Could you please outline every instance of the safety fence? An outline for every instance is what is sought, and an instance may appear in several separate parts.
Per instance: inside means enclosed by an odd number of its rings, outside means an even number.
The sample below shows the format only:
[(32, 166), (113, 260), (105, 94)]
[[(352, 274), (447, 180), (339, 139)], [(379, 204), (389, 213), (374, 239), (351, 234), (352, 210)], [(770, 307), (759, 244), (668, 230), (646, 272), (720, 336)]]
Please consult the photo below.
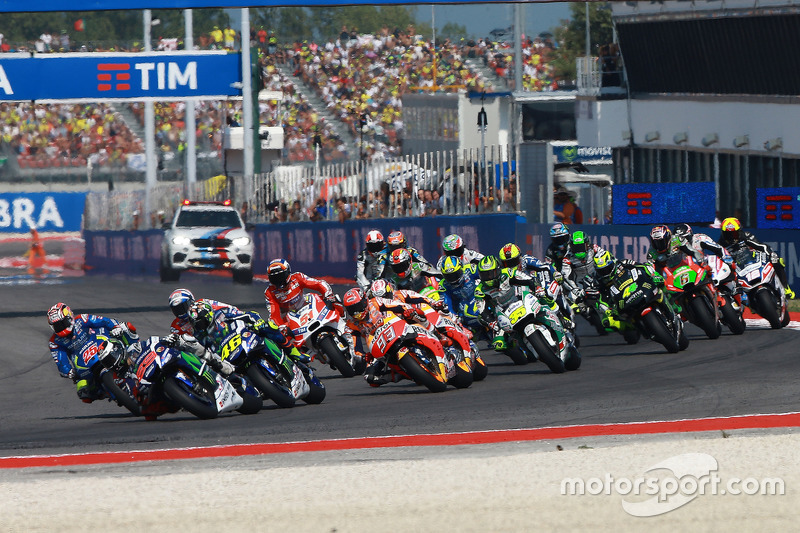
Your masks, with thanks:
[(516, 159), (511, 146), (494, 145), (484, 148), (433, 152), (389, 160), (352, 162), (314, 167), (284, 166), (255, 176), (251, 193), (241, 177), (218, 176), (198, 182), (191, 187), (181, 182), (160, 183), (152, 189), (149, 213), (145, 214), (146, 190), (136, 190), (93, 192), (88, 195), (83, 227), (90, 230), (148, 229), (160, 226), (162, 219), (169, 220), (184, 197), (202, 201), (232, 199), (251, 223), (268, 223), (355, 219), (369, 219), (427, 216), (518, 212), (519, 194), (516, 178)]

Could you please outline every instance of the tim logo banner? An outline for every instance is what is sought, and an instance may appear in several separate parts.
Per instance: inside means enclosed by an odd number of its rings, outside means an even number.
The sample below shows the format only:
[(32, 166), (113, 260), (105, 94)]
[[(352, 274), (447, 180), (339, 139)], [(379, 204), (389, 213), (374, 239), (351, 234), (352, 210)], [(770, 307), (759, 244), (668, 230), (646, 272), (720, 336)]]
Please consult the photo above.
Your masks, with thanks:
[(0, 193), (0, 233), (26, 233), (33, 227), (42, 232), (76, 232), (81, 230), (82, 220), (84, 210), (86, 193), (46, 193)]

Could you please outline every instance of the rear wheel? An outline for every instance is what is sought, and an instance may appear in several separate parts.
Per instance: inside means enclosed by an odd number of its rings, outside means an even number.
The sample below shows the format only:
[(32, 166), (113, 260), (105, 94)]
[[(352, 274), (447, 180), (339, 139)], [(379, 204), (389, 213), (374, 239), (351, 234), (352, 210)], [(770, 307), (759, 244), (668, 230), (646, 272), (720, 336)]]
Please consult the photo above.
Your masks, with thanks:
[(263, 405), (263, 401), (261, 397), (252, 395), (247, 392), (240, 386), (236, 388), (238, 394), (243, 398), (243, 405), (237, 409), (238, 412), (244, 414), (255, 414), (259, 412)]
[(516, 347), (510, 347), (502, 352), (506, 355), (513, 361), (515, 365), (523, 365), (528, 364), (529, 360), (526, 355), (519, 347), (515, 346)]
[(670, 332), (662, 316), (655, 311), (651, 312), (643, 316), (642, 320), (646, 328), (652, 339), (661, 344), (671, 353), (677, 353), (680, 349), (679, 342)]
[(326, 389), (324, 385), (316, 376), (311, 369), (303, 365), (300, 368), (309, 387), (309, 392), (307, 396), (302, 399), (308, 404), (319, 404), (326, 398)]
[(106, 390), (112, 395), (119, 405), (123, 406), (136, 416), (140, 416), (141, 413), (139, 403), (117, 383), (116, 375), (113, 371), (109, 371), (102, 374), (101, 380)]
[(325, 336), (319, 340), (319, 349), (325, 356), (344, 377), (353, 377), (356, 373), (354, 369), (347, 360), (346, 356), (341, 351), (332, 336)]
[(554, 349), (550, 344), (546, 342), (541, 332), (540, 331), (536, 331), (526, 338), (536, 352), (539, 361), (543, 362), (553, 373), (563, 373), (566, 369), (564, 363), (556, 353)]
[[(410, 351), (407, 355), (400, 359), (399, 364), (412, 380), (419, 385), (426, 387), (432, 392), (442, 392), (446, 390), (447, 384), (441, 378), (437, 369), (431, 369), (424, 365), (416, 359), (415, 355)], [(427, 353), (432, 364), (436, 364), (436, 359), (432, 353)]]
[(179, 281), (181, 272), (178, 270), (171, 268), (166, 262), (162, 260), (159, 270), (160, 278), (161, 282), (175, 282)]
[(473, 375), (474, 381), (481, 381), (487, 377), (488, 373), (488, 368), (486, 364), (480, 356), (479, 354), (474, 356)]
[(780, 329), (782, 325), (775, 296), (769, 290), (763, 289), (756, 294), (758, 313), (768, 321), (773, 329)]
[(640, 339), (641, 335), (638, 329), (627, 329), (622, 332), (622, 335), (627, 344), (632, 345), (637, 344)]
[(715, 339), (719, 337), (721, 333), (717, 317), (713, 311), (713, 306), (710, 306), (708, 299), (704, 296), (698, 296), (689, 301), (689, 306), (696, 325), (700, 327), (710, 339)]
[[(176, 377), (170, 377), (164, 383), (163, 388), (164, 392), (169, 398), (194, 415), (202, 419), (209, 419), (216, 418), (218, 414), (214, 392), (203, 389), (202, 392), (198, 392), (198, 386), (192, 387)], [(193, 379), (193, 376), (188, 375), (189, 379)]]
[(746, 324), (742, 315), (734, 309), (733, 305), (734, 299), (730, 294), (726, 294), (723, 296), (724, 300), (724, 305), (721, 306), (721, 312), (725, 323), (729, 330), (735, 335), (740, 335), (744, 333), (746, 326)]
[(293, 407), (295, 403), (295, 399), (290, 388), (288, 389), (275, 383), (267, 371), (258, 364), (252, 364), (247, 370), (247, 375), (255, 386), (261, 393), (263, 397), (270, 399), (280, 407), (286, 408)]

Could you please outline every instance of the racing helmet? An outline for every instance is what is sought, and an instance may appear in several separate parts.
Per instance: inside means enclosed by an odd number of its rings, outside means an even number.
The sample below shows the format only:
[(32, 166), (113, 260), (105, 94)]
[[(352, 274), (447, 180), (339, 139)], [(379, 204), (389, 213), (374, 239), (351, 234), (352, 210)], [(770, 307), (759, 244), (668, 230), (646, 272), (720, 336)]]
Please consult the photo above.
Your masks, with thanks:
[(674, 234), (677, 236), (682, 238), (691, 243), (693, 236), (693, 231), (690, 225), (685, 223), (680, 223), (675, 226)]
[(401, 279), (405, 279), (410, 277), (412, 272), (412, 265), (411, 256), (408, 250), (403, 248), (392, 250), (389, 260), (390, 266), (394, 273)]
[(73, 329), (74, 317), (70, 307), (63, 303), (59, 302), (51, 307), (48, 311), (47, 314), (48, 323), (55, 334), (60, 337), (66, 337), (72, 334)]
[(347, 313), (356, 320), (360, 321), (367, 317), (367, 299), (362, 289), (357, 287), (351, 289), (346, 292), (343, 298), (343, 305)]
[(186, 318), (189, 308), (195, 299), (192, 293), (187, 289), (179, 288), (172, 292), (169, 297), (169, 305), (175, 317), (182, 318)]
[(672, 234), (669, 228), (665, 225), (660, 225), (653, 228), (650, 233), (650, 240), (655, 251), (660, 254), (663, 254), (668, 252), (670, 248), (670, 243), (672, 238)]
[(368, 293), (370, 296), (391, 299), (393, 296), (393, 292), (394, 290), (392, 284), (386, 280), (382, 279), (375, 279), (371, 284)]
[(446, 256), (453, 256), (462, 257), (465, 250), (465, 246), (462, 238), (456, 234), (450, 234), (443, 239), (442, 243), (442, 247)]
[(292, 273), (290, 265), (285, 259), (276, 259), (271, 261), (268, 267), (268, 278), (270, 283), (277, 288), (283, 288), (287, 283)]
[(721, 227), (722, 235), (725, 239), (735, 242), (739, 240), (740, 232), (742, 226), (738, 218), (730, 217), (723, 220)]
[(508, 243), (502, 247), (499, 253), (499, 258), (501, 263), (504, 268), (515, 268), (519, 266), (521, 257), (521, 251), (519, 247), (513, 243)]
[(572, 252), (576, 258), (582, 260), (587, 257), (588, 250), (591, 246), (591, 242), (584, 232), (579, 230), (573, 233), (570, 240), (570, 247)]
[(446, 256), (443, 261), (440, 270), (444, 278), (449, 284), (456, 285), (463, 278), (464, 270), (460, 258), (455, 256)]
[(549, 233), (552, 243), (557, 246), (562, 247), (566, 246), (569, 242), (570, 236), (570, 232), (568, 226), (560, 222), (553, 225), (550, 230)]
[(381, 232), (377, 230), (372, 230), (367, 234), (366, 241), (366, 249), (370, 254), (375, 255), (383, 251), (386, 245), (384, 238)]
[(405, 236), (401, 231), (398, 230), (390, 232), (387, 238), (387, 241), (389, 252), (399, 249), (403, 249), (407, 247), (407, 244)]
[(188, 317), (194, 328), (195, 329), (201, 331), (206, 331), (213, 321), (213, 308), (207, 302), (199, 301), (195, 301), (190, 307), (188, 313)]
[(609, 251), (604, 251), (594, 257), (595, 271), (598, 278), (605, 281), (609, 279), (616, 265), (616, 261)]
[(497, 285), (502, 272), (501, 266), (497, 259), (491, 255), (487, 255), (479, 262), (478, 269), (480, 279), (482, 283), (489, 287), (493, 287)]

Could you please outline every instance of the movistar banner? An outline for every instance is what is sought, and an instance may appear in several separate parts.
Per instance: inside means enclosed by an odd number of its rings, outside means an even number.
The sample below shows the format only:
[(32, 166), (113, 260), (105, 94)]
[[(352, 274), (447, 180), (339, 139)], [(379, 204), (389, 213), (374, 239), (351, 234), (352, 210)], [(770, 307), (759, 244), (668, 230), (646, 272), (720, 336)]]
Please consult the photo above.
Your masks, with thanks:
[(552, 145), (553, 153), (556, 158), (558, 163), (568, 163), (579, 162), (585, 164), (612, 164), (613, 160), (613, 154), (611, 146), (596, 147), (588, 146), (568, 145), (562, 146)]
[(241, 63), (239, 53), (213, 52), (127, 54), (121, 53), (77, 54), (51, 54), (28, 57), (4, 58), (0, 53), (0, 101), (62, 100), (67, 99), (106, 100), (112, 99), (165, 100), (192, 97), (222, 97), (240, 95)]
[(0, 198), (0, 233), (21, 233), (28, 232), (30, 228), (35, 228), (41, 232), (67, 232), (80, 231), (84, 209), (86, 193), (1, 193)]
[[(181, 9), (219, 7), (223, 8), (242, 7), (243, 2), (239, 0), (127, 0), (123, 2), (116, 0), (75, 0), (68, 2), (61, 0), (37, 0), (24, 2), (20, 0), (0, 0), (0, 13), (7, 12), (90, 11), (147, 9)], [(322, 6), (345, 5), (393, 5), (418, 4), (420, 0), (345, 0), (248, 0), (247, 5), (251, 7), (274, 6)], [(464, 0), (435, 0), (424, 2), (428, 4), (462, 4)], [(470, 3), (501, 3), (507, 0), (482, 0)], [(548, 2), (553, 0), (524, 0), (528, 3)]]

